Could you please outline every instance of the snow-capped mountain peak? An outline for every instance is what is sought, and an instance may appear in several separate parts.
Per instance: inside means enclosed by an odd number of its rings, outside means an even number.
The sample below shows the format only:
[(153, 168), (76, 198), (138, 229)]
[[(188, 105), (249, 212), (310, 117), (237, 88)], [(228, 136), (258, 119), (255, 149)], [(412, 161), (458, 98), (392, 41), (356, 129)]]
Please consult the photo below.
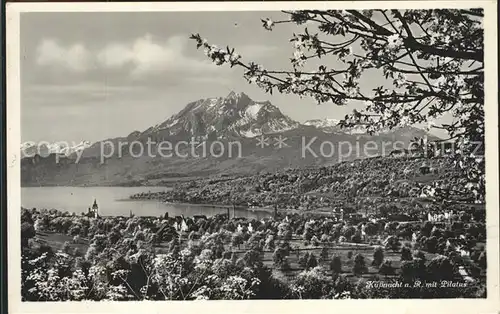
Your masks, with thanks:
[(229, 100), (233, 100), (237, 101), (242, 98), (245, 97), (249, 98), (248, 97), (248, 96), (242, 92), (237, 92), (231, 91), (225, 98)]
[(304, 122), (304, 125), (310, 126), (314, 126), (318, 128), (333, 127), (337, 126), (340, 120), (335, 119), (331, 118), (325, 118), (323, 119), (314, 119), (308, 120)]
[(179, 136), (184, 137), (198, 137), (202, 139), (213, 138), (223, 138), (229, 136), (252, 137), (265, 133), (275, 133), (289, 130), (298, 127), (300, 124), (285, 115), (268, 101), (254, 101), (250, 97), (243, 93), (237, 93), (233, 91), (225, 97), (201, 99), (188, 104), (185, 108), (162, 123), (144, 132), (145, 136), (157, 135), (161, 137)]
[(24, 157), (39, 155), (44, 156), (52, 154), (63, 154), (68, 156), (78, 151), (84, 150), (93, 144), (89, 141), (84, 141), (78, 142), (72, 142), (60, 141), (51, 143), (47, 142), (42, 142), (38, 143), (34, 142), (26, 142), (21, 144), (21, 156)]
[(339, 124), (339, 120), (331, 118), (325, 118), (323, 119), (314, 119), (308, 120), (303, 123), (303, 125), (307, 126), (311, 126), (321, 130), (322, 131), (326, 133), (330, 133), (341, 132), (340, 126), (337, 124)]

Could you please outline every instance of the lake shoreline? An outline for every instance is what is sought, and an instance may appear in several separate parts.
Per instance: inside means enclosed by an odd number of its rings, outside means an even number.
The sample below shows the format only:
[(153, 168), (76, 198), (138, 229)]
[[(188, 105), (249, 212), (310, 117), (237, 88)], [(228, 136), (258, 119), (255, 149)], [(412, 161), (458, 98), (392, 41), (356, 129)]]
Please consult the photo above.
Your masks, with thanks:
[(163, 202), (158, 199), (130, 199), (131, 195), (138, 193), (151, 193), (168, 191), (170, 188), (160, 186), (135, 188), (129, 187), (22, 187), (21, 208), (34, 208), (48, 210), (56, 209), (63, 212), (80, 215), (88, 212), (88, 208), (96, 201), (99, 215), (111, 217), (128, 217), (132, 214), (136, 216), (163, 217), (168, 213), (169, 216), (178, 216), (183, 215), (187, 217), (199, 215), (212, 216), (229, 212), (231, 217), (243, 217), (259, 219), (272, 216), (272, 210), (263, 208), (248, 208), (236, 207), (233, 212), (232, 206), (213, 204), (203, 204), (169, 203)]
[[(132, 214), (138, 216), (153, 216), (158, 217), (163, 216), (167, 213), (171, 216), (183, 215), (188, 216), (202, 215), (209, 216), (228, 213), (232, 217), (252, 217), (257, 218), (272, 217), (275, 211), (273, 207), (264, 207), (236, 206), (225, 204), (176, 202), (162, 200), (162, 198), (129, 198), (138, 192), (147, 194), (167, 192), (170, 188), (161, 186), (141, 187), (142, 192), (130, 187), (63, 187), (22, 187), (22, 203), (23, 208), (56, 209), (79, 215), (86, 212), (95, 199), (99, 206), (99, 212), (100, 216), (117, 217), (123, 217)], [(296, 209), (279, 208), (278, 213), (287, 215), (300, 214), (318, 216), (334, 216), (330, 209), (318, 209), (311, 211)]]
[[(145, 199), (152, 201), (157, 201), (161, 203), (175, 205), (173, 206), (191, 207), (214, 208), (233, 209), (233, 205), (220, 204), (198, 203), (172, 202), (167, 201), (163, 201), (156, 199)], [(310, 211), (294, 209), (278, 209), (277, 212), (283, 214), (305, 214), (326, 216), (335, 217), (330, 210), (316, 210)], [(274, 213), (274, 209), (270, 207), (252, 207), (236, 206), (235, 209), (238, 210), (242, 210), (252, 212), (259, 212), (272, 214)], [(132, 198), (131, 201), (135, 201)]]
[[(233, 205), (220, 204), (198, 203), (174, 202), (167, 201), (163, 201), (159, 199), (150, 199), (146, 198), (142, 199), (133, 199), (127, 198), (129, 199), (120, 199), (116, 201), (123, 202), (144, 202), (142, 201), (157, 202), (163, 204), (184, 207), (196, 207), (207, 208), (222, 209), (226, 209), (233, 210)], [(255, 207), (235, 206), (234, 209), (239, 210), (243, 210), (253, 212), (259, 212), (274, 213), (274, 209), (267, 207)], [(278, 209), (278, 212), (291, 212), (291, 211), (280, 209)]]

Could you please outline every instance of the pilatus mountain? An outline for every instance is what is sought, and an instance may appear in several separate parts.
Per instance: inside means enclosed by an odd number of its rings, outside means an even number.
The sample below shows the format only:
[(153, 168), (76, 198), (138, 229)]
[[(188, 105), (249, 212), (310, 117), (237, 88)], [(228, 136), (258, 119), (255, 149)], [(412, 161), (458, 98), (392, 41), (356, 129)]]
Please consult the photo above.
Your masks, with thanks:
[[(372, 136), (367, 134), (362, 127), (343, 129), (338, 126), (338, 121), (333, 119), (316, 119), (300, 123), (287, 116), (268, 101), (254, 101), (246, 94), (232, 92), (225, 97), (201, 99), (188, 104), (182, 110), (165, 121), (151, 127), (144, 131), (135, 131), (124, 137), (108, 139), (91, 144), (84, 142), (71, 149), (59, 149), (55, 144), (44, 150), (49, 151), (43, 157), (31, 154), (22, 159), (22, 186), (59, 185), (67, 186), (100, 185), (134, 185), (167, 184), (174, 181), (208, 175), (236, 176), (265, 171), (274, 171), (282, 168), (331, 165), (339, 161), (339, 154), (344, 154), (343, 161), (366, 157), (364, 151), (357, 149), (369, 140), (379, 143), (399, 141), (408, 145), (414, 138), (426, 135), (432, 140), (433, 136), (427, 135), (425, 131), (414, 127), (398, 128)], [(134, 141), (142, 143), (168, 141), (174, 146), (181, 141), (196, 141), (196, 154), (192, 155), (192, 148), (187, 146), (180, 149), (179, 154), (166, 157), (158, 155), (138, 154), (137, 150), (127, 144)], [(341, 151), (333, 153), (320, 154), (321, 144), (326, 141), (332, 143), (351, 142), (352, 152)], [(218, 150), (214, 156), (200, 152), (203, 147), (210, 152), (210, 147), (215, 141), (219, 141)], [(241, 157), (227, 147), (234, 141), (240, 143)], [(310, 142), (309, 148), (318, 154), (303, 154), (303, 145)], [(268, 138), (267, 145), (256, 145), (261, 135)], [(278, 146), (276, 141), (280, 135), (287, 145)], [(113, 143), (113, 155), (103, 143)], [(82, 153), (80, 160), (76, 163), (77, 153)], [(22, 150), (26, 151), (27, 144), (22, 144)], [(221, 146), (227, 150), (220, 152)]]
[(249, 98), (246, 94), (232, 92), (226, 97), (203, 99), (189, 104), (177, 114), (166, 121), (156, 126), (145, 131), (142, 135), (151, 136), (183, 136), (187, 137), (192, 136), (202, 139), (217, 139), (229, 137), (252, 137), (262, 134), (275, 133), (287, 131), (298, 127), (299, 123), (284, 115), (278, 108), (274, 106), (268, 101), (255, 101)]

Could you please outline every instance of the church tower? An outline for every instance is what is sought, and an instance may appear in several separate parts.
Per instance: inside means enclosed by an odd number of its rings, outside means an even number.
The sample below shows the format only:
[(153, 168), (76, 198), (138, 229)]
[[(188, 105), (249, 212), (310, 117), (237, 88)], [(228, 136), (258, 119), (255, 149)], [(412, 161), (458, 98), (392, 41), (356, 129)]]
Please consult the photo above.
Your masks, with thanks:
[(94, 201), (94, 202), (92, 206), (92, 213), (94, 217), (94, 218), (98, 218), (99, 214), (98, 216), (98, 206), (95, 198)]

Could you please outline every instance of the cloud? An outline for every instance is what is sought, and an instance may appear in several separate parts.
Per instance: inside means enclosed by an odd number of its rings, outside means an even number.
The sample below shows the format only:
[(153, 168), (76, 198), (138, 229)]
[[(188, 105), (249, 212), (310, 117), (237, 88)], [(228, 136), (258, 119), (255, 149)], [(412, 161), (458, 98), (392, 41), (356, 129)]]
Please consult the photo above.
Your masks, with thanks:
[(83, 72), (88, 71), (90, 54), (84, 45), (78, 43), (67, 47), (60, 45), (57, 41), (50, 39), (45, 39), (39, 44), (37, 51), (37, 56), (36, 63), (42, 66), (59, 66), (74, 72)]
[[(54, 40), (50, 39), (43, 40), (38, 46), (37, 65), (57, 67), (76, 73), (82, 73), (91, 70), (103, 74), (109, 75), (109, 71), (114, 71), (135, 79), (141, 79), (151, 75), (164, 74), (181, 74), (185, 77), (190, 76), (205, 75), (203, 73), (224, 72), (224, 67), (217, 66), (200, 54), (200, 58), (190, 57), (187, 52), (190, 43), (188, 37), (181, 35), (173, 36), (163, 41), (155, 39), (149, 33), (126, 42), (113, 42), (90, 51), (84, 44), (77, 43), (65, 46)], [(254, 47), (253, 52), (258, 51)]]
[(134, 77), (142, 77), (151, 74), (168, 71), (191, 73), (199, 73), (212, 70), (221, 69), (207, 60), (200, 60), (193, 58), (187, 57), (185, 51), (188, 44), (188, 40), (187, 36), (174, 36), (163, 42), (155, 41), (151, 35), (147, 34), (128, 43), (117, 43), (109, 44), (98, 53), (97, 58), (99, 64), (105, 68), (114, 69), (122, 68), (128, 66), (133, 67), (130, 74)]

